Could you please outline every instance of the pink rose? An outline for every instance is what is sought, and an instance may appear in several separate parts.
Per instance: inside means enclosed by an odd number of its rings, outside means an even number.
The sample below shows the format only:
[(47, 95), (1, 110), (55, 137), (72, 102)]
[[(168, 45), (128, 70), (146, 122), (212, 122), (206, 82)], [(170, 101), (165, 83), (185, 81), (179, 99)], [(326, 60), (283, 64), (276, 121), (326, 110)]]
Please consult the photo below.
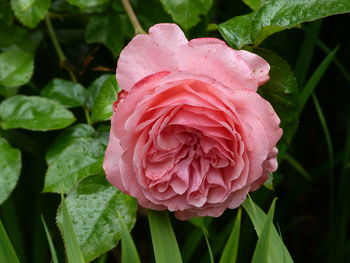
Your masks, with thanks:
[(195, 216), (220, 216), (226, 208), (236, 208), (244, 201), (248, 192), (257, 189), (266, 181), (268, 174), (277, 169), (276, 157), (278, 152), (275, 146), (282, 134), (279, 119), (271, 105), (256, 92), (258, 87), (268, 80), (269, 65), (264, 59), (250, 52), (234, 50), (217, 38), (199, 38), (188, 41), (179, 27), (174, 24), (158, 24), (150, 28), (148, 35), (141, 34), (134, 37), (121, 53), (118, 61), (117, 72), (117, 80), (123, 92), (114, 106), (110, 136), (104, 162), (104, 167), (108, 180), (122, 191), (137, 198), (140, 205), (146, 208), (175, 211), (175, 215), (178, 219), (185, 220)]

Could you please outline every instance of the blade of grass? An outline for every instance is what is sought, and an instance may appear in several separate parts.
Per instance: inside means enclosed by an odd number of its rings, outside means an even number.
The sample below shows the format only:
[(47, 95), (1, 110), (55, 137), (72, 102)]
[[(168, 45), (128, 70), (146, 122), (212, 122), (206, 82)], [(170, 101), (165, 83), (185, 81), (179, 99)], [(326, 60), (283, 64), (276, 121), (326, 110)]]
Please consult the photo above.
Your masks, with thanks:
[(202, 228), (203, 234), (205, 238), (206, 244), (208, 249), (209, 257), (211, 263), (214, 263), (214, 259), (211, 247), (209, 241), (208, 237), (208, 233), (206, 229), (204, 228)]
[(230, 236), (223, 251), (222, 255), (220, 259), (220, 263), (235, 263), (237, 258), (239, 242), (240, 231), (241, 221), (241, 208), (239, 208), (237, 214)]
[(16, 207), (16, 204), (11, 196), (10, 196), (7, 201), (0, 206), (0, 212), (3, 223), (7, 230), (9, 236), (11, 236), (11, 241), (14, 248), (19, 259), (20, 259), (21, 263), (25, 263), (26, 262), (25, 251), (23, 244), (23, 233), (22, 233)]
[(220, 229), (221, 231), (216, 233), (216, 235), (214, 235), (211, 237), (212, 241), (212, 249), (214, 258), (218, 255), (223, 253), (223, 249), (225, 246), (229, 238), (232, 231), (232, 225), (230, 224), (225, 224), (227, 225)]
[(332, 61), (338, 49), (338, 47), (336, 47), (336, 48), (332, 50), (322, 62), (312, 75), (306, 84), (301, 93), (300, 100), (300, 112), (302, 111), (306, 103), (317, 85)]
[(326, 141), (328, 151), (329, 159), (329, 168), (330, 174), (329, 178), (330, 187), (329, 185), (330, 191), (330, 202), (331, 206), (330, 211), (330, 215), (333, 215), (333, 211), (334, 189), (334, 154), (332, 141), (328, 127), (327, 123), (325, 118), (321, 107), (315, 94), (313, 92), (312, 97), (317, 113), (319, 119), (323, 130)]
[(311, 180), (311, 176), (310, 175), (303, 167), (298, 161), (288, 154), (285, 154), (284, 159), (298, 172), (306, 179), (309, 180)]
[(183, 257), (183, 262), (185, 263), (189, 263), (191, 259), (194, 252), (200, 243), (203, 237), (202, 233), (200, 229), (196, 227), (192, 231), (188, 236), (181, 250), (181, 253)]
[(122, 257), (121, 262), (123, 263), (127, 263), (131, 262), (136, 263), (141, 263), (137, 250), (131, 235), (128, 230), (122, 218), (118, 212), (117, 214), (119, 219), (121, 230), (121, 243)]
[(318, 20), (309, 24), (305, 29), (305, 36), (303, 41), (296, 61), (295, 70), (295, 74), (298, 80), (298, 84), (301, 88), (303, 86), (308, 72), (310, 67), (311, 62), (313, 57), (316, 41), (322, 24), (322, 20)]
[(46, 236), (48, 241), (53, 263), (59, 263), (57, 256), (57, 254), (51, 237), (50, 233), (48, 229), (44, 218), (42, 214), (41, 217), (42, 223), (43, 225), (45, 230)]
[[(275, 227), (272, 225), (271, 236), (271, 248), (269, 252), (269, 262), (288, 263), (293, 262), (293, 261), (289, 253), (277, 231)], [(248, 214), (250, 218), (259, 237), (260, 237), (263, 227), (263, 225), (267, 217), (263, 210), (256, 205), (251, 198), (247, 198), (242, 205), (245, 210)]]
[(153, 248), (155, 256), (156, 263), (181, 263), (182, 261), (180, 252), (176, 238), (167, 212), (165, 211), (158, 211), (148, 210), (148, 217), (150, 228), (152, 240)]
[(19, 263), (18, 257), (17, 256), (8, 237), (8, 236), (0, 219), (0, 262)]
[[(350, 84), (350, 74), (340, 61), (335, 57), (333, 60), (333, 61), (338, 69), (343, 75), (348, 83)], [(316, 42), (319, 47), (326, 53), (329, 54), (331, 51), (331, 49), (323, 42), (319, 39)]]
[[(194, 217), (187, 222), (189, 222), (195, 226), (201, 229), (208, 249), (209, 258), (211, 263), (214, 263), (214, 258), (212, 250), (208, 237), (208, 228), (210, 225), (213, 219), (212, 217)], [(208, 257), (206, 256), (208, 255), (204, 254), (206, 258)]]
[(85, 263), (82, 253), (75, 235), (70, 217), (68, 211), (65, 199), (64, 199), (62, 195), (61, 200), (61, 205), (63, 220), (62, 225), (64, 244), (65, 244), (66, 252), (68, 260), (69, 263)]
[(273, 219), (274, 215), (276, 198), (275, 198), (272, 203), (270, 207), (269, 211), (267, 215), (258, 240), (253, 256), (252, 263), (267, 263), (268, 261), (268, 256), (271, 245), (271, 239), (273, 223)]

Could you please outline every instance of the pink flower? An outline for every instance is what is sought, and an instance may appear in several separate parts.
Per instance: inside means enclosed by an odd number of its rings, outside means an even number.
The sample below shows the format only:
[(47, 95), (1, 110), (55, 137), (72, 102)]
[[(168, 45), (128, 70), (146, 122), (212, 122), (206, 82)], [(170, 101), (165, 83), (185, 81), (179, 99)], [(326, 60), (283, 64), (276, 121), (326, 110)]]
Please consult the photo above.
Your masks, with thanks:
[(146, 208), (175, 211), (175, 215), (178, 219), (185, 220), (195, 216), (219, 216), (228, 208), (236, 208), (245, 200), (247, 193), (258, 188), (266, 181), (268, 174), (277, 169), (276, 157), (278, 152), (275, 146), (282, 134), (279, 119), (271, 105), (256, 92), (258, 87), (268, 80), (269, 65), (264, 59), (250, 52), (234, 50), (217, 38), (199, 38), (188, 41), (179, 27), (174, 24), (157, 24), (151, 28), (148, 35), (141, 34), (134, 37), (120, 54), (117, 69), (117, 80), (122, 91), (122, 95), (114, 105), (110, 136), (104, 162), (104, 167), (108, 180), (121, 191), (137, 198), (140, 205)]

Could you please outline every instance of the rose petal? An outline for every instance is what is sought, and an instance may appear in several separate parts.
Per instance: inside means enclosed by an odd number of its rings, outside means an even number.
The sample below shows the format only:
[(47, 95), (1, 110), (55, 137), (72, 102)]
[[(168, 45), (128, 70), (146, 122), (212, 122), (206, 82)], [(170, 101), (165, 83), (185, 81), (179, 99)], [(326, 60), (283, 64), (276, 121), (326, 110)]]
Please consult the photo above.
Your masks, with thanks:
[(269, 75), (270, 65), (261, 57), (253, 53), (243, 50), (236, 51), (244, 60), (249, 66), (251, 68), (254, 77), (258, 83), (259, 86), (263, 85), (263, 84), (269, 80)]
[(188, 45), (181, 46), (179, 53), (179, 70), (190, 72), (193, 74), (198, 74), (208, 76), (218, 81), (227, 87), (235, 89), (244, 87), (256, 91), (258, 87), (257, 81), (254, 77), (252, 70), (237, 52), (228, 46), (227, 46), (225, 42), (206, 38), (200, 38), (189, 41)]
[(177, 59), (178, 51), (181, 45), (187, 44), (187, 40), (181, 29), (176, 24), (158, 24), (151, 27), (148, 35), (142, 34), (135, 36), (123, 50), (119, 56), (116, 75), (119, 86), (121, 89), (129, 91), (133, 85), (142, 79), (148, 76), (161, 71), (171, 71), (178, 70), (178, 63)]
[(265, 100), (258, 94), (249, 90), (243, 89), (235, 92), (231, 98), (237, 110), (241, 116), (241, 119), (245, 120), (246, 123), (250, 123), (251, 126), (254, 126), (254, 122), (250, 122), (250, 117), (248, 116), (255, 116), (261, 123), (263, 127), (261, 128), (264, 130), (269, 142), (269, 152), (273, 149), (278, 141), (282, 135), (282, 130), (279, 126), (280, 120), (269, 102)]

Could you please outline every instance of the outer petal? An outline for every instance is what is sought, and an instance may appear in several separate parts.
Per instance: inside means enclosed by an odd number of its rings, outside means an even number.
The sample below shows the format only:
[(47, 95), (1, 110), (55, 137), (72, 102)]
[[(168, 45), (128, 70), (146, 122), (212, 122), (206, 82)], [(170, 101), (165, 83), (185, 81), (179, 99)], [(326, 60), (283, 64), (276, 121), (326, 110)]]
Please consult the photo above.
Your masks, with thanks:
[(257, 55), (250, 52), (243, 50), (239, 50), (241, 51), (237, 51), (238, 53), (250, 67), (253, 73), (254, 78), (255, 78), (258, 83), (259, 86), (263, 85), (263, 84), (269, 80), (269, 73), (270, 67), (268, 63), (261, 57)]
[(121, 155), (123, 151), (122, 147), (120, 146), (119, 139), (111, 132), (110, 134), (106, 152), (105, 151), (105, 156), (104, 160), (103, 167), (107, 176), (107, 180), (112, 184), (122, 191), (126, 191), (126, 189), (122, 183), (120, 175), (120, 169), (119, 164), (121, 160)]
[(237, 51), (226, 45), (226, 43), (218, 39), (212, 38), (199, 38), (191, 40), (188, 44), (181, 47), (179, 62), (180, 70), (190, 72), (194, 74), (206, 75), (216, 80), (227, 87), (232, 88), (247, 88), (256, 91), (258, 87), (258, 82), (255, 78), (253, 71), (251, 68)]
[(134, 176), (129, 175), (134, 173), (131, 167), (123, 161), (123, 157), (124, 151), (121, 146), (118, 137), (114, 134), (115, 124), (115, 115), (112, 119), (111, 131), (110, 133), (109, 140), (104, 160), (103, 167), (105, 171), (107, 180), (113, 185), (123, 192), (132, 196), (136, 197), (138, 201), (141, 206), (146, 207), (153, 209), (159, 210), (163, 210), (166, 208), (164, 206), (155, 204), (146, 199), (139, 184)]
[(232, 99), (237, 110), (240, 113), (243, 120), (248, 120), (250, 115), (254, 116), (259, 119), (265, 131), (269, 141), (268, 151), (272, 151), (278, 141), (282, 135), (282, 130), (279, 126), (280, 120), (276, 113), (269, 102), (264, 99), (258, 94), (249, 90), (241, 90), (234, 92), (231, 98)]
[(134, 84), (149, 75), (162, 71), (171, 71), (178, 70), (178, 61), (177, 57), (180, 46), (186, 44), (188, 42), (182, 30), (176, 24), (157, 24), (150, 28), (148, 35), (140, 34), (133, 38), (129, 44), (124, 48), (119, 57), (116, 74), (118, 83), (121, 89), (129, 91)]

